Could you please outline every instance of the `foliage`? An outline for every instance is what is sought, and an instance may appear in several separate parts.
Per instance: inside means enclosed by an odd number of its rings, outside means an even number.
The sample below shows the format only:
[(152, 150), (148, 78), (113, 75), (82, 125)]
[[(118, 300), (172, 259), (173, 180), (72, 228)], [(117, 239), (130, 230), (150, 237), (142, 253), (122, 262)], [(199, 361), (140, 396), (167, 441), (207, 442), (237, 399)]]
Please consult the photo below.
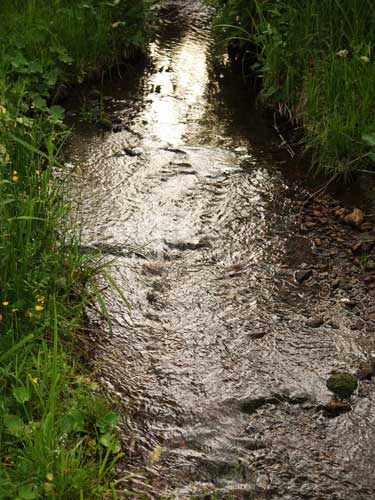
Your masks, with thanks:
[(146, 35), (145, 26), (150, 20), (152, 4), (148, 1), (50, 0), (2, 0), (0, 7), (0, 34), (2, 41), (0, 52), (0, 371), (0, 499), (68, 498), (72, 499), (116, 497), (115, 487), (111, 483), (114, 463), (121, 455), (117, 437), (118, 417), (98, 394), (98, 389), (75, 353), (81, 339), (85, 305), (98, 293), (94, 282), (103, 267), (97, 256), (80, 253), (78, 238), (68, 223), (69, 198), (65, 191), (64, 170), (59, 161), (61, 149), (69, 132), (63, 124), (64, 110), (54, 100), (64, 85), (77, 82), (114, 64), (123, 55), (123, 51), (141, 47)]
[(252, 68), (262, 80), (261, 98), (283, 112), (296, 123), (303, 123), (305, 131), (305, 145), (312, 151), (315, 164), (326, 171), (336, 171), (344, 174), (355, 169), (371, 168), (374, 161), (373, 140), (369, 145), (368, 138), (373, 137), (375, 130), (375, 120), (373, 112), (375, 101), (375, 70), (373, 45), (375, 41), (375, 24), (371, 21), (375, 8), (371, 0), (329, 0), (322, 2), (315, 0), (251, 0), (211, 0), (219, 12), (218, 28), (223, 39), (236, 38), (243, 48), (250, 41), (256, 45), (258, 59)]

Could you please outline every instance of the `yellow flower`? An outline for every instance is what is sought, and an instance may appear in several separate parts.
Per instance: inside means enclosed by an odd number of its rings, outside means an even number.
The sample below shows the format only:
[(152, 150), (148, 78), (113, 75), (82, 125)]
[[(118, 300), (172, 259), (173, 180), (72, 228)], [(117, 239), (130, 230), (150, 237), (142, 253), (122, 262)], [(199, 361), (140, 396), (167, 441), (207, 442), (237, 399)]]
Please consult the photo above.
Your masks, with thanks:
[(1, 313), (0, 315), (0, 321), (4, 320), (3, 319), (3, 315)]
[(50, 473), (46, 475), (46, 476), (47, 481), (51, 481), (50, 482), (54, 480), (54, 477), (52, 473)]
[(38, 177), (39, 176), (41, 175), (41, 171), (40, 170), (36, 170), (35, 173)]
[(18, 312), (20, 310), (17, 308), (12, 308), (11, 312), (12, 310), (12, 313)]
[(37, 384), (38, 384), (39, 379), (36, 377), (32, 377), (30, 374), (29, 377), (32, 383), (36, 385)]
[(0, 113), (2, 114), (6, 114), (7, 111), (5, 106), (0, 105)]
[(115, 29), (117, 28), (122, 24), (121, 21), (117, 21), (112, 24), (112, 28), (116, 28)]
[(44, 306), (40, 305), (36, 305), (35, 308), (36, 311), (40, 312), (44, 310)]
[(19, 179), (20, 178), (16, 175), (13, 175), (12, 178), (13, 182), (17, 183)]
[(41, 304), (43, 304), (47, 301), (46, 300), (45, 296), (40, 296), (37, 298), (37, 302)]
[(31, 318), (33, 317), (33, 312), (32, 311), (28, 311), (27, 314), (28, 317)]
[(2, 305), (6, 307), (9, 305), (9, 301), (6, 301), (6, 300), (2, 302)]

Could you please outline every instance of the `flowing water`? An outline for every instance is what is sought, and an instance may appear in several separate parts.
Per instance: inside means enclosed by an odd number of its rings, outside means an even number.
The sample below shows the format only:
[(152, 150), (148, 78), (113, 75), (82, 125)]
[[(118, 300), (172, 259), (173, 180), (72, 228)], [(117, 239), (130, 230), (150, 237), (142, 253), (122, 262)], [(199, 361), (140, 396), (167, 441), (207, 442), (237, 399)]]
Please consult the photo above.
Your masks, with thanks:
[[(113, 274), (131, 303), (130, 310), (113, 290), (105, 292), (113, 332), (105, 331), (96, 341), (95, 363), (98, 376), (111, 394), (123, 403), (123, 432), (127, 455), (120, 468), (144, 475), (131, 481), (131, 486), (145, 492), (145, 498), (209, 498), (209, 492), (216, 492), (213, 498), (358, 500), (374, 498), (374, 391), (369, 383), (366, 394), (356, 398), (351, 412), (329, 419), (320, 408), (331, 398), (325, 380), (334, 369), (354, 369), (373, 347), (370, 341), (350, 329), (350, 318), (335, 296), (319, 296), (314, 290), (296, 283), (292, 273), (305, 264), (319, 267), (307, 239), (297, 234), (291, 203), (296, 189), (283, 173), (286, 158), (275, 152), (279, 140), (269, 123), (253, 105), (241, 81), (225, 65), (212, 61), (209, 16), (199, 1), (171, 1), (163, 32), (150, 47), (150, 62), (142, 69), (127, 73), (127, 79), (106, 83), (107, 105), (120, 125), (119, 131), (105, 132), (79, 124), (69, 149), (70, 161), (77, 167), (76, 196), (84, 246), (101, 250), (107, 259), (114, 259)], [(319, 313), (327, 319), (323, 327), (314, 329), (305, 326), (306, 319)]]

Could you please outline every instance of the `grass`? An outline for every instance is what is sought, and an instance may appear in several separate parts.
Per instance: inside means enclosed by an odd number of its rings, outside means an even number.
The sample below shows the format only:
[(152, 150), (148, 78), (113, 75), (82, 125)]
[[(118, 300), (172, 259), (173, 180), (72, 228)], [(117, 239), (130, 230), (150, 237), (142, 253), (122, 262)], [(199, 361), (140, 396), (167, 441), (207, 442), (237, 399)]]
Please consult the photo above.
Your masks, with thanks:
[(375, 158), (375, 63), (374, 59), (375, 25), (371, 20), (375, 13), (375, 7), (371, 0), (328, 0), (323, 2), (316, 0), (251, 0), (210, 0), (218, 10), (218, 31), (222, 40), (234, 40), (246, 55), (246, 47), (255, 47), (256, 62), (248, 70), (256, 73), (262, 81), (261, 100), (279, 110), (295, 124), (304, 128), (304, 146), (312, 152), (315, 167), (330, 174), (335, 173), (346, 175), (357, 170), (372, 171)]
[(69, 198), (65, 183), (55, 179), (54, 172), (64, 173), (59, 161), (64, 142), (69, 133), (63, 122), (64, 111), (55, 101), (67, 84), (79, 82), (112, 66), (131, 50), (141, 48), (145, 39), (145, 25), (150, 22), (152, 2), (76, 0), (15, 0), (2, 0), (0, 7), (0, 35), (3, 42), (0, 51), (0, 407), (0, 498), (5, 500), (117, 498), (113, 468), (121, 453), (118, 437), (119, 417), (100, 394), (99, 389), (79, 357), (85, 325), (84, 308), (98, 293), (94, 280), (104, 271), (96, 255), (80, 254), (78, 238), (68, 226)]

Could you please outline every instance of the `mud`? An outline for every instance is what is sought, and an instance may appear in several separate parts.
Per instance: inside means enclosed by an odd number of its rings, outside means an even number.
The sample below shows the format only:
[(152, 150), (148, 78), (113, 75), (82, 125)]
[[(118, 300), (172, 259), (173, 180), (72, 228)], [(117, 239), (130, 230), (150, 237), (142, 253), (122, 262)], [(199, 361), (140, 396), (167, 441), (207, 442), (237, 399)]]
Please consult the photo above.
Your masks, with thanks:
[[(346, 251), (337, 257), (334, 234), (323, 235), (335, 213), (320, 214), (321, 221), (308, 228), (304, 223), (315, 221), (317, 207), (299, 205), (306, 195), (299, 184), (291, 179), (287, 153), (279, 150), (279, 139), (268, 120), (255, 105), (240, 76), (234, 75), (226, 64), (213, 58), (209, 14), (198, 1), (175, 2), (166, 13), (165, 30), (150, 47), (150, 62), (126, 79), (105, 83), (106, 109), (115, 126), (108, 133), (77, 122), (76, 132), (69, 148), (69, 160), (75, 168), (75, 195), (84, 251), (97, 248), (112, 264), (112, 273), (131, 303), (130, 309), (111, 288), (104, 291), (112, 323), (112, 334), (106, 329), (96, 341), (95, 370), (110, 395), (122, 402), (122, 431), (126, 456), (118, 471), (125, 487), (140, 491), (144, 498), (208, 498), (362, 500), (373, 498), (375, 491), (374, 385), (371, 376), (363, 379), (351, 400), (340, 405), (346, 411), (332, 411), (332, 395), (325, 385), (331, 373), (342, 370), (355, 374), (361, 365), (367, 366), (375, 349), (370, 291), (361, 267)], [(315, 201), (322, 212), (331, 202), (329, 198)], [(339, 278), (352, 287), (334, 285)], [(91, 312), (92, 321), (100, 321), (94, 308)], [(309, 270), (300, 280), (294, 273)], [(371, 271), (371, 257), (365, 274)], [(364, 328), (352, 328), (362, 321)]]

